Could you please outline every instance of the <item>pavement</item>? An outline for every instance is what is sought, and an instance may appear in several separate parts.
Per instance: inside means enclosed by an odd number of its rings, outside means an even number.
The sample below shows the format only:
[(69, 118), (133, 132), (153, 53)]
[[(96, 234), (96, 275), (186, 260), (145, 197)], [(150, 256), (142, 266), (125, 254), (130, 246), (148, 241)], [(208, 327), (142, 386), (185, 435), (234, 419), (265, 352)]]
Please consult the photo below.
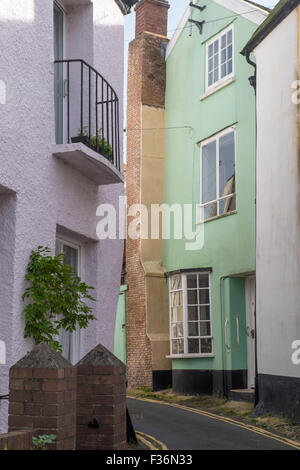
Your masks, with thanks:
[(300, 450), (300, 444), (262, 429), (225, 416), (220, 416), (204, 410), (195, 409), (175, 404), (169, 404), (141, 398), (128, 398), (127, 403), (132, 421), (139, 438), (145, 439), (152, 442), (153, 446), (151, 450), (157, 449), (170, 450), (296, 450)]

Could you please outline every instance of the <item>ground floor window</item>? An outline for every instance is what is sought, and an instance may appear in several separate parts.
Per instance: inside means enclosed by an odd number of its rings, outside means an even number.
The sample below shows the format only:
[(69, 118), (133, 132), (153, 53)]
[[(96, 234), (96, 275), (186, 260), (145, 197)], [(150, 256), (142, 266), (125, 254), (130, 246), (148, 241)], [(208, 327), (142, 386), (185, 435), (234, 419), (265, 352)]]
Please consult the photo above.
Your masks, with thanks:
[(180, 273), (169, 276), (169, 295), (170, 317), (170, 331), (171, 355), (192, 354), (200, 354), (198, 355), (212, 354), (212, 339), (211, 316), (210, 287), (210, 272), (192, 272), (190, 273)]
[[(62, 345), (63, 349), (62, 355), (72, 363), (75, 364), (80, 360), (81, 341), (80, 334), (80, 330), (79, 328), (72, 333), (64, 330), (61, 330), (60, 334), (58, 339)], [(65, 241), (61, 239), (57, 239), (56, 244), (56, 254), (63, 253), (65, 254), (64, 260), (65, 264), (67, 264), (71, 266), (76, 274), (81, 275), (81, 247), (72, 243)]]

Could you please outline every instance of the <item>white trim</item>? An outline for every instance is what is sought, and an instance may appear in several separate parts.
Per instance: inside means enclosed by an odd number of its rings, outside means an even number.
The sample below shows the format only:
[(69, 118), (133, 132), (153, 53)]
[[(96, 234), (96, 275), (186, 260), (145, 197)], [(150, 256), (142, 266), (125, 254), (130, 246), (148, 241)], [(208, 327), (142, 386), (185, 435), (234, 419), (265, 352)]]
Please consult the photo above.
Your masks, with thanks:
[(214, 86), (209, 87), (206, 92), (202, 95), (200, 97), (200, 101), (202, 101), (206, 98), (213, 94), (229, 85), (234, 82), (235, 82), (235, 77), (234, 75), (232, 76), (228, 76), (226, 80), (220, 81)]
[(196, 354), (190, 353), (192, 354), (185, 354), (171, 355), (165, 356), (166, 358), (171, 359), (184, 359), (203, 358), (213, 358), (216, 356), (213, 354)]
[[(216, 3), (228, 10), (230, 10), (239, 15), (240, 15), (249, 21), (255, 24), (260, 25), (265, 20), (268, 15), (268, 12), (257, 6), (249, 4), (243, 0), (212, 0)], [(166, 60), (171, 53), (181, 34), (187, 22), (190, 17), (192, 7), (188, 6), (183, 15), (167, 47), (166, 52)]]

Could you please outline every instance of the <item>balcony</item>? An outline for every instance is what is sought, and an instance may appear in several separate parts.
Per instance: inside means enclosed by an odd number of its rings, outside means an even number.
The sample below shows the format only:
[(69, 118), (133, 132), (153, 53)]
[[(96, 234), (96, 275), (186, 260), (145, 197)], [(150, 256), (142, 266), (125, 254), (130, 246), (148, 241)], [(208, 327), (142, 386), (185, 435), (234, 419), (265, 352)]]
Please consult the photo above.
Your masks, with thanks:
[(55, 60), (55, 110), (56, 132), (56, 144), (53, 150), (53, 155), (77, 170), (94, 182), (99, 185), (120, 183), (124, 181), (121, 173), (119, 117), (119, 102), (117, 94), (101, 74), (83, 60)]

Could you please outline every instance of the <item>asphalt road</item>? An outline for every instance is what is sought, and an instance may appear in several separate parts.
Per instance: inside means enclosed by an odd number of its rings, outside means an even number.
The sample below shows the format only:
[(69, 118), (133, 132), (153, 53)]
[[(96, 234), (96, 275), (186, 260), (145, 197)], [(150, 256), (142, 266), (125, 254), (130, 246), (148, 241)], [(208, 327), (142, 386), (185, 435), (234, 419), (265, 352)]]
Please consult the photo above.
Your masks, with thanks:
[(189, 411), (180, 409), (162, 404), (152, 403), (128, 398), (127, 402), (132, 421), (136, 430), (154, 437), (165, 444), (169, 450), (296, 450), (286, 444), (234, 425)]

